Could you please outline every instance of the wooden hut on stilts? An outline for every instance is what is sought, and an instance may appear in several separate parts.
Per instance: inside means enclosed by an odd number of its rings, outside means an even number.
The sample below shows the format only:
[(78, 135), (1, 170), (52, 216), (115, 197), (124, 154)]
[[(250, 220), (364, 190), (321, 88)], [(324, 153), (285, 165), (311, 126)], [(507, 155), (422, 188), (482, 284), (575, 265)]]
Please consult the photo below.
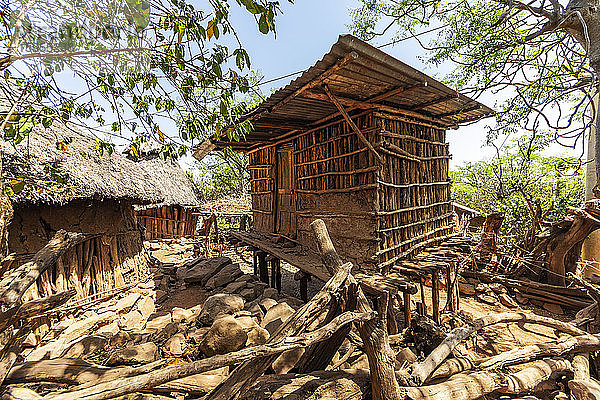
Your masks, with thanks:
[[(322, 59), (285, 87), (275, 92), (246, 117), (255, 130), (238, 142), (217, 137), (197, 148), (196, 154), (203, 155), (209, 149), (232, 148), (249, 154), (254, 232), (233, 233), (236, 239), (255, 248), (260, 271), (267, 273), (266, 259), (284, 260), (302, 269), (304, 273), (327, 281), (328, 276), (316, 254), (316, 246), (308, 224), (318, 218), (325, 221), (336, 249), (342, 258), (353, 262), (365, 276), (364, 284), (374, 292), (386, 285), (404, 290), (400, 283), (405, 276), (395, 266), (428, 246), (447, 240), (454, 234), (452, 223), (453, 217), (448, 173), (450, 157), (446, 135), (447, 130), (492, 115), (490, 108), (451, 89), (445, 85), (351, 35), (343, 35)], [(283, 238), (300, 246), (294, 251), (283, 245)], [(273, 267), (272, 275), (277, 276), (277, 267)]]

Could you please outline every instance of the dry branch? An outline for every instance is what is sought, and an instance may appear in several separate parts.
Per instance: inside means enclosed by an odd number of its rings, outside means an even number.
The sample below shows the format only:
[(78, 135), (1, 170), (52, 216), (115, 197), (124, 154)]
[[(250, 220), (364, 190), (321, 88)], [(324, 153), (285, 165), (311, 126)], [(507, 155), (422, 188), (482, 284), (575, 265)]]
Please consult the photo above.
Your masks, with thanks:
[(477, 319), (470, 324), (465, 325), (456, 329), (435, 349), (430, 353), (424, 361), (413, 365), (411, 375), (411, 379), (417, 386), (423, 384), (433, 372), (462, 341), (486, 327), (494, 324), (512, 322), (529, 323), (547, 326), (572, 335), (585, 335), (586, 332), (571, 325), (557, 320), (532, 314), (518, 313), (501, 313), (485, 316)]

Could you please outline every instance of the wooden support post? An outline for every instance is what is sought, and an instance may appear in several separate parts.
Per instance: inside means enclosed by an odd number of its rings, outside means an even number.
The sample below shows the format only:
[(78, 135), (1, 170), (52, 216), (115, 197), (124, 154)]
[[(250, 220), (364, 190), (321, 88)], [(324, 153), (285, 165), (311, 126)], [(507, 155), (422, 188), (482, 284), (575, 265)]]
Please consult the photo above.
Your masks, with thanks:
[(426, 314), (426, 312), (424, 312), (424, 303), (420, 301), (416, 303), (417, 313), (420, 316), (425, 316)]
[(294, 274), (294, 279), (298, 281), (299, 281), (300, 291), (300, 297), (302, 301), (307, 302), (308, 300), (308, 283), (311, 279), (311, 276), (303, 271), (299, 270), (298, 272)]
[(397, 292), (396, 294), (388, 296), (387, 315), (387, 324), (388, 334), (393, 335), (397, 334), (399, 332), (397, 323), (395, 315), (393, 309), (393, 305), (394, 301), (398, 296)]
[(260, 279), (262, 282), (269, 283), (268, 269), (266, 259), (267, 253), (263, 252), (264, 251), (259, 251), (257, 254)]
[(439, 324), (439, 275), (437, 270), (432, 271), (432, 306), (433, 312), (432, 316), (434, 321)]
[(449, 264), (445, 271), (446, 273), (446, 280), (447, 308), (448, 311), (454, 311), (453, 308), (453, 287), (451, 273), (451, 268)]
[(425, 296), (423, 281), (422, 277), (419, 277), (419, 286), (421, 299), (422, 309), (422, 314), (420, 315), (426, 316), (427, 314), (427, 307), (426, 303)]
[(281, 289), (281, 276), (280, 261), (277, 257), (269, 256), (267, 259), (271, 267), (271, 276), (270, 283), (271, 287), (276, 288), (280, 293)]
[(411, 296), (408, 292), (403, 292), (404, 319), (405, 324), (405, 328), (409, 328), (411, 325)]

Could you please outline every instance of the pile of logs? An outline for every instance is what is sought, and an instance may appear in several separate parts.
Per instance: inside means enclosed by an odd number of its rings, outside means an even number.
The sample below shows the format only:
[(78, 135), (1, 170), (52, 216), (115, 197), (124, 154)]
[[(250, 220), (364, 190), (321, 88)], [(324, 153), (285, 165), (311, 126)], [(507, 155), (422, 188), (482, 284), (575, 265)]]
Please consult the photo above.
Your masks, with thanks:
[[(36, 303), (19, 304), (20, 296), (60, 250), (55, 247), (38, 257), (25, 269), (14, 273), (0, 282), (0, 298), (10, 307), (0, 320), (11, 336), (0, 353), (0, 379), (3, 399), (76, 399), (99, 400), (118, 398), (169, 399), (172, 392), (194, 395), (186, 384), (186, 379), (211, 371), (225, 371), (219, 384), (208, 391), (203, 400), (257, 399), (365, 399), (384, 400), (425, 399), (429, 400), (456, 399), (469, 400), (489, 396), (503, 395), (507, 398), (551, 398), (600, 399), (600, 386), (590, 375), (590, 354), (600, 350), (600, 334), (590, 334), (570, 323), (523, 312), (489, 314), (472, 320), (456, 317), (457, 327), (446, 333), (434, 322), (424, 317), (399, 334), (389, 335), (386, 320), (390, 303), (386, 292), (373, 302), (366, 297), (352, 272), (352, 264), (343, 262), (335, 250), (322, 220), (316, 220), (311, 224), (322, 260), (332, 277), (315, 296), (287, 317), (264, 343), (212, 355), (192, 353), (128, 366), (104, 367), (102, 357), (97, 359), (98, 364), (77, 359), (49, 358), (26, 362), (16, 359), (20, 353), (20, 342), (27, 331), (26, 317), (65, 302), (70, 293)], [(506, 324), (533, 326), (535, 330), (553, 333), (553, 337), (540, 339), (540, 343), (514, 347), (508, 351), (485, 357), (478, 356), (472, 344), (481, 332)], [(364, 353), (368, 361), (368, 369), (339, 369), (355, 351)], [(283, 374), (276, 373), (275, 362), (284, 358), (294, 367)], [(158, 336), (173, 326), (166, 323)], [(95, 321), (106, 315), (97, 311)], [(157, 341), (157, 333), (147, 335)], [(210, 327), (196, 329), (204, 333)]]

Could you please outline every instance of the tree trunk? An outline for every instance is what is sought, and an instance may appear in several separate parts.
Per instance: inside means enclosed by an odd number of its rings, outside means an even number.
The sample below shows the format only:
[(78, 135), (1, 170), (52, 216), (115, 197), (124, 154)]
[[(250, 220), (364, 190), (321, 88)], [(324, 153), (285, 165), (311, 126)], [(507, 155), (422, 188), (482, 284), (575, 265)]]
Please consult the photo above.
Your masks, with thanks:
[(0, 260), (7, 256), (9, 252), (8, 245), (8, 227), (13, 215), (13, 210), (11, 201), (4, 189), (3, 161), (2, 163), (3, 152), (0, 150), (0, 174), (2, 186), (0, 189)]

